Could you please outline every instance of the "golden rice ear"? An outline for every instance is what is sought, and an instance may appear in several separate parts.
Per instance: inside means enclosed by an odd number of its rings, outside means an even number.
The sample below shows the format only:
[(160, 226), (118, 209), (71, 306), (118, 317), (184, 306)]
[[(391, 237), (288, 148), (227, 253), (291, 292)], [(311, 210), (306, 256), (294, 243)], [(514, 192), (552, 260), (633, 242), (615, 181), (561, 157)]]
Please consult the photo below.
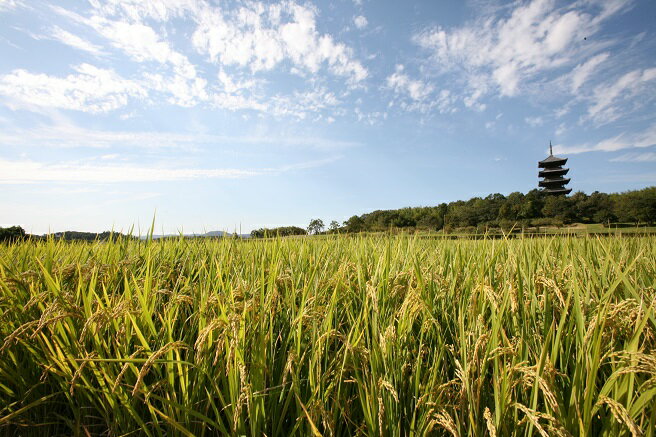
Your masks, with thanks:
[(489, 240), (441, 240), (385, 235), (318, 239), (129, 241), (100, 243), (28, 242), (0, 249), (0, 406), (0, 430), (46, 423), (54, 429), (86, 429), (91, 434), (130, 434), (142, 429), (145, 434), (224, 435), (361, 435), (378, 433), (513, 436), (529, 434), (563, 436), (600, 432), (639, 435), (654, 427), (656, 360), (654, 273), (656, 264), (654, 237), (552, 238)]

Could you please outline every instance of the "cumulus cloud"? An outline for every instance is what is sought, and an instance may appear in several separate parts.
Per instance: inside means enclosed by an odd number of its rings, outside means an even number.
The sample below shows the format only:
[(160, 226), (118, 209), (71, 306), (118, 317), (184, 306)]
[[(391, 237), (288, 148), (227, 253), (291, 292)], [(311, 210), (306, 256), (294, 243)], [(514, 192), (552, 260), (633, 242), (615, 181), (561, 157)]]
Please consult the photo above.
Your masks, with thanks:
[(73, 69), (77, 72), (64, 77), (58, 77), (45, 74), (35, 74), (22, 69), (15, 70), (8, 74), (0, 76), (0, 94), (15, 100), (16, 102), (31, 105), (75, 110), (94, 113), (108, 112), (127, 105), (130, 99), (140, 99), (146, 96), (147, 92), (139, 83), (125, 79), (112, 70), (99, 68), (89, 64), (80, 64)]
[(270, 70), (286, 60), (290, 61), (296, 68), (315, 73), (324, 65), (335, 75), (344, 76), (357, 83), (365, 79), (369, 73), (353, 56), (352, 49), (341, 43), (336, 42), (331, 35), (319, 33), (316, 28), (316, 10), (290, 2), (267, 4), (255, 2), (245, 5), (234, 11), (224, 11), (217, 7), (205, 9), (197, 18), (198, 25), (193, 35), (193, 43), (198, 51), (209, 56), (211, 60), (226, 65), (236, 65), (249, 68), (251, 71)]
[(414, 111), (426, 114), (436, 107), (440, 113), (453, 112), (455, 109), (454, 105), (457, 98), (448, 90), (440, 90), (439, 93), (435, 92), (435, 87), (426, 81), (412, 78), (405, 72), (405, 67), (400, 64), (395, 66), (395, 72), (386, 78), (386, 86), (394, 91), (395, 95), (401, 99), (399, 106), (406, 111)]
[[(433, 60), (432, 67), (439, 73), (455, 72), (463, 75), (465, 83), (475, 82), (475, 86), (465, 85), (469, 90), (469, 106), (475, 106), (479, 99), (491, 92), (504, 96), (514, 96), (520, 93), (525, 85), (540, 78), (543, 73), (572, 65), (582, 51), (580, 42), (599, 31), (601, 22), (626, 7), (628, 0), (596, 1), (577, 3), (561, 8), (556, 8), (554, 0), (534, 0), (527, 3), (521, 3), (503, 18), (495, 15), (482, 17), (478, 20), (457, 28), (449, 29), (440, 27), (427, 29), (414, 36), (415, 42), (430, 52)], [(585, 74), (589, 74), (595, 65), (591, 64), (581, 68), (575, 80), (581, 80)], [(594, 61), (599, 64), (602, 59), (598, 58)], [(587, 6), (586, 10), (581, 9), (581, 5)]]
[[(171, 104), (188, 107), (204, 103), (210, 106), (232, 110), (252, 110), (270, 113), (275, 116), (288, 115), (302, 119), (314, 111), (334, 107), (330, 104), (317, 106), (310, 98), (292, 102), (303, 91), (296, 91), (284, 96), (267, 94), (264, 87), (267, 81), (239, 78), (284, 67), (291, 73), (315, 78), (321, 70), (326, 70), (336, 76), (346, 78), (351, 87), (363, 81), (369, 75), (366, 69), (354, 56), (351, 48), (335, 40), (333, 36), (317, 30), (317, 10), (309, 5), (302, 5), (286, 0), (279, 3), (247, 2), (232, 8), (191, 0), (153, 0), (147, 1), (125, 0), (110, 0), (102, 2), (93, 1), (90, 17), (56, 6), (51, 7), (54, 11), (76, 23), (91, 27), (114, 48), (119, 50), (138, 63), (154, 62), (166, 67), (144, 72), (138, 80), (149, 93), (159, 93)], [(166, 37), (166, 25), (172, 19), (182, 19), (191, 24), (190, 45), (200, 54), (220, 66), (218, 76), (204, 77), (187, 56), (174, 48), (172, 39)], [(152, 21), (162, 23), (158, 32)], [(304, 108), (300, 104), (304, 101), (309, 105)]]
[(300, 5), (291, 1), (273, 2), (247, 2), (229, 10), (220, 6), (192, 0), (153, 0), (146, 2), (131, 0), (123, 1), (111, 0), (103, 3), (94, 2), (97, 11), (102, 15), (127, 16), (130, 20), (139, 21), (146, 18), (164, 22), (176, 17), (187, 17), (194, 21), (192, 41), (197, 51), (208, 56), (213, 62), (249, 68), (252, 72), (272, 69), (287, 60), (297, 68), (315, 73), (324, 65), (335, 75), (346, 77), (353, 82), (360, 82), (368, 76), (366, 68), (353, 56), (352, 49), (342, 43), (336, 42), (332, 35), (318, 32), (316, 23), (317, 10), (309, 5)]
[(363, 29), (367, 27), (368, 23), (368, 22), (367, 18), (361, 15), (354, 17), (354, 22), (355, 26), (359, 29)]
[(433, 91), (433, 87), (431, 85), (419, 80), (411, 79), (408, 75), (404, 73), (404, 65), (397, 65), (393, 74), (387, 77), (387, 86), (391, 88), (396, 92), (406, 94), (415, 101), (419, 101), (425, 99)]

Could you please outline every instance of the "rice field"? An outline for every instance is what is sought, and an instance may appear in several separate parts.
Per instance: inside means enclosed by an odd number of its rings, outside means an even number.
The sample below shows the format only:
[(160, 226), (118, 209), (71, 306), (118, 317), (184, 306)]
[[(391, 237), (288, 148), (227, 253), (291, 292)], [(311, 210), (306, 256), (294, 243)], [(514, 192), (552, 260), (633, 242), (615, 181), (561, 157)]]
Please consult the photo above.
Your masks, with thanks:
[(587, 436), (654, 436), (656, 425), (656, 237), (562, 237), (502, 240), (429, 240), (400, 235), (257, 240), (179, 240), (151, 241), (119, 240), (103, 243), (29, 242), (0, 246), (0, 435), (105, 435), (258, 436), (318, 435)]

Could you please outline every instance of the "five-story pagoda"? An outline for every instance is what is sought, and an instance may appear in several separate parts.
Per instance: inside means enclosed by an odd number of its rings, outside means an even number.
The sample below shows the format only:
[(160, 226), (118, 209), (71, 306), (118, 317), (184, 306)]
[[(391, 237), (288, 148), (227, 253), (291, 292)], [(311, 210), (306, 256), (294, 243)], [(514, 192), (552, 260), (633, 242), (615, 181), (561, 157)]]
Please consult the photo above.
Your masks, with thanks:
[(553, 156), (552, 146), (550, 142), (550, 156), (539, 162), (538, 167), (543, 170), (539, 170), (539, 178), (543, 178), (539, 182), (539, 186), (543, 188), (543, 191), (549, 194), (559, 195), (562, 194), (569, 194), (573, 189), (564, 187), (570, 182), (570, 178), (563, 177), (568, 173), (569, 169), (562, 167), (567, 163), (567, 158), (562, 158)]

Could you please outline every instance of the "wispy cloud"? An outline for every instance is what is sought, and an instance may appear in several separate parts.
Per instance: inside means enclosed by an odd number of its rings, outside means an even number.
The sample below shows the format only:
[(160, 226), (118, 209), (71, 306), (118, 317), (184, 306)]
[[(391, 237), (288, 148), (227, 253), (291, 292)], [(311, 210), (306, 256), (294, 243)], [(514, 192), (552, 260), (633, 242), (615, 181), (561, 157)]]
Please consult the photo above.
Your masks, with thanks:
[(65, 77), (58, 77), (45, 74), (35, 74), (22, 69), (15, 70), (8, 74), (0, 75), (0, 94), (13, 99), (16, 105), (24, 104), (75, 110), (93, 113), (107, 112), (127, 105), (130, 99), (140, 99), (146, 96), (147, 92), (140, 84), (122, 77), (112, 70), (99, 68), (89, 64), (81, 64), (74, 68), (76, 72)]
[(554, 153), (569, 154), (575, 154), (589, 152), (613, 152), (625, 149), (636, 148), (644, 148), (656, 145), (656, 123), (644, 131), (635, 133), (625, 133), (597, 142), (571, 146), (557, 145), (554, 146)]
[(543, 118), (538, 116), (539, 117), (527, 117), (524, 119), (526, 123), (533, 127), (537, 127), (542, 125), (545, 123), (544, 122)]
[(363, 29), (367, 27), (368, 23), (368, 22), (367, 18), (361, 15), (357, 15), (353, 20), (355, 25), (358, 29)]
[(639, 69), (628, 72), (612, 83), (603, 83), (597, 86), (591, 99), (592, 103), (588, 109), (588, 113), (587, 117), (598, 124), (602, 124), (614, 121), (621, 117), (627, 113), (626, 105), (627, 101), (631, 101), (635, 105), (639, 105), (639, 102), (634, 98), (642, 94), (642, 102), (653, 100), (654, 96), (654, 87), (647, 91), (647, 87), (651, 86), (656, 78), (656, 68), (643, 69)]
[(112, 164), (108, 165), (69, 163), (48, 164), (29, 160), (23, 160), (13, 161), (0, 158), (0, 184), (18, 184), (52, 182), (85, 183), (104, 183), (181, 181), (199, 179), (235, 179), (278, 174), (290, 171), (308, 169), (329, 164), (336, 161), (340, 157), (334, 157), (326, 159), (292, 164), (274, 168), (250, 169), (220, 168), (170, 168), (129, 164), (123, 165)]
[(441, 114), (455, 110), (454, 105), (456, 99), (449, 90), (444, 89), (436, 92), (435, 87), (427, 81), (419, 79), (412, 79), (405, 71), (405, 67), (401, 64), (397, 64), (394, 72), (386, 78), (386, 87), (394, 91), (395, 95), (401, 99), (399, 106), (406, 111), (417, 111), (425, 114), (437, 107)]
[(576, 93), (578, 90), (591, 75), (595, 73), (595, 71), (600, 64), (607, 60), (610, 55), (607, 51), (591, 58), (585, 62), (578, 65), (574, 69), (571, 74), (571, 89), (572, 93)]
[(627, 153), (614, 158), (610, 159), (610, 161), (615, 162), (656, 162), (656, 152), (646, 152), (642, 153), (637, 152), (633, 153)]
[(0, 0), (0, 12), (1, 12), (17, 8), (23, 4), (22, 1), (18, 0)]
[(106, 53), (98, 46), (80, 37), (57, 26), (53, 26), (50, 34), (50, 38), (71, 47), (91, 54), (95, 56), (99, 56)]
[(0, 131), (0, 145), (19, 147), (28, 147), (33, 146), (59, 148), (77, 148), (124, 149), (128, 150), (141, 149), (178, 149), (192, 151), (207, 145), (219, 144), (272, 145), (330, 151), (358, 147), (361, 143), (354, 141), (347, 141), (297, 134), (285, 136), (275, 135), (257, 135), (229, 136), (194, 133), (181, 133), (157, 131), (113, 131), (89, 129), (70, 124), (60, 124), (52, 126), (44, 126), (27, 129), (17, 129), (5, 128)]
[[(582, 47), (583, 38), (596, 34), (604, 20), (626, 8), (628, 0), (578, 2), (567, 7), (556, 8), (554, 0), (534, 0), (527, 3), (523, 2), (509, 12), (509, 16), (500, 16), (497, 10), (463, 26), (450, 29), (439, 27), (427, 29), (415, 35), (414, 40), (432, 54), (433, 67), (437, 73), (456, 72), (462, 76), (461, 81), (469, 94), (470, 106), (475, 107), (475, 103), (484, 96), (493, 92), (503, 96), (515, 96), (522, 92), (525, 85), (540, 78), (546, 72), (571, 65), (587, 52)], [(592, 70), (591, 64), (577, 73), (579, 78)]]

